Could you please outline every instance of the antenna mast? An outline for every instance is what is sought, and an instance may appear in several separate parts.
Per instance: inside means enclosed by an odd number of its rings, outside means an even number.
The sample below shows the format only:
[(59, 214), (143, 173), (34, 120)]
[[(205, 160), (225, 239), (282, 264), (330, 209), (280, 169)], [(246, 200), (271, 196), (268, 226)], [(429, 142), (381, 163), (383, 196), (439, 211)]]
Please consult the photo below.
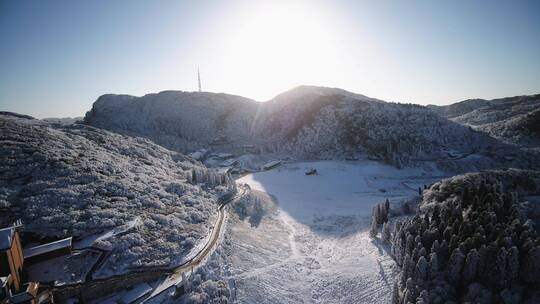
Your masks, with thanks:
[(198, 81), (198, 91), (201, 92), (202, 92), (201, 85), (201, 81), (199, 67), (197, 71)]

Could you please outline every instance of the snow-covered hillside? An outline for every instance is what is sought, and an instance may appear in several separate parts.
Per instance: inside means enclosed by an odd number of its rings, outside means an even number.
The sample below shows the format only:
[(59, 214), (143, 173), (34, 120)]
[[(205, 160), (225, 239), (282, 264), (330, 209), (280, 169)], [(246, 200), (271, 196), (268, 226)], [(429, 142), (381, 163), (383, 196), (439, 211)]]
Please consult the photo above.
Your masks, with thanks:
[(210, 173), (203, 165), (175, 152), (170, 151), (145, 139), (127, 137), (89, 126), (77, 124), (66, 126), (61, 126), (23, 116), (16, 116), (4, 113), (0, 118), (0, 224), (3, 228), (18, 219), (22, 219), (25, 232), (40, 238), (53, 239), (74, 236), (76, 247), (92, 245), (112, 253), (95, 275), (100, 277), (142, 269), (153, 266), (168, 267), (182, 262), (197, 247), (203, 243), (216, 214), (217, 190), (226, 190), (217, 185), (229, 180)]
[(87, 124), (123, 134), (146, 137), (167, 148), (182, 152), (192, 152), (198, 148), (206, 148), (210, 145), (225, 147), (232, 145), (241, 146), (250, 136), (253, 116), (256, 111), (258, 104), (251, 100), (238, 96), (200, 92), (165, 91), (155, 94), (150, 94), (140, 97), (125, 95), (102, 95), (94, 104), (92, 110), (87, 113), (84, 120)]
[(489, 100), (475, 99), (471, 100), (467, 100), (446, 106), (430, 106), (430, 108), (439, 114), (461, 124), (471, 126), (477, 130), (484, 132), (494, 137), (510, 143), (539, 147), (540, 145), (540, 95), (532, 95), (530, 96), (520, 96)]
[(510, 170), (465, 174), (446, 179), (433, 185), (429, 190), (424, 191), (422, 204), (415, 217), (397, 224), (393, 236), (392, 253), (397, 263), (401, 268), (401, 274), (394, 287), (394, 303), (538, 303), (540, 299), (538, 288), (540, 281), (540, 239), (538, 235), (540, 202), (540, 171)]
[(412, 160), (422, 158), (447, 158), (444, 147), (449, 146), (456, 150), (467, 152), (484, 143), (479, 135), (469, 129), (441, 118), (424, 107), (416, 105), (389, 103), (337, 89), (312, 87), (299, 87), (276, 97), (277, 98), (265, 104), (257, 124), (259, 134), (263, 144), (270, 146), (275, 145), (278, 149), (301, 158), (321, 159), (339, 157), (353, 157), (362, 153), (377, 158), (400, 167)]
[[(122, 95), (104, 95), (95, 102), (91, 111), (86, 114), (85, 123), (119, 133), (145, 137), (174, 150), (190, 152), (200, 148), (212, 148), (216, 150), (232, 152), (237, 151), (245, 144), (255, 145), (257, 152), (272, 153), (302, 159), (320, 159), (368, 157), (376, 158), (399, 167), (421, 160), (454, 160), (464, 155), (477, 154), (488, 160), (489, 166), (527, 166), (529, 158), (525, 156), (521, 157), (521, 163), (513, 163), (504, 157), (510, 150), (501, 149), (504, 145), (484, 134), (440, 116), (426, 107), (409, 104), (390, 103), (334, 88), (301, 86), (284, 93), (265, 103), (260, 103), (240, 97), (223, 94), (169, 91), (137, 97)], [(497, 159), (488, 153), (494, 149), (498, 150)], [(468, 168), (467, 164), (453, 166), (457, 167)]]

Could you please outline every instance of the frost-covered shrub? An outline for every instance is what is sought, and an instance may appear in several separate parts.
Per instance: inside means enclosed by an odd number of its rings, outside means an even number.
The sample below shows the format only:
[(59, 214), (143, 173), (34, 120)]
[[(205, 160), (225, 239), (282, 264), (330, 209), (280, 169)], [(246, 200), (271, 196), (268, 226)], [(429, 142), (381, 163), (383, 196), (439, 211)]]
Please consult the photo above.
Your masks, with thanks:
[[(232, 299), (230, 283), (231, 279), (227, 280), (223, 278), (228, 270), (222, 266), (226, 260), (227, 253), (222, 246), (218, 246), (205, 263), (197, 268), (194, 273), (186, 276), (186, 280), (184, 286), (185, 293), (176, 299), (172, 297), (168, 298), (164, 303), (221, 303), (231, 303)], [(231, 244), (227, 234), (225, 235), (222, 244)]]
[(241, 220), (248, 218), (249, 221), (252, 226), (258, 226), (264, 216), (274, 210), (275, 210), (275, 202), (274, 198), (270, 195), (264, 192), (259, 191), (250, 189), (246, 191), (246, 194), (242, 197), (236, 200), (233, 205), (234, 210)]
[(225, 304), (230, 302), (228, 300), (230, 296), (229, 290), (226, 284), (222, 281), (207, 280), (197, 285), (195, 290), (192, 291), (189, 296), (185, 301), (186, 304), (197, 304), (216, 303)]

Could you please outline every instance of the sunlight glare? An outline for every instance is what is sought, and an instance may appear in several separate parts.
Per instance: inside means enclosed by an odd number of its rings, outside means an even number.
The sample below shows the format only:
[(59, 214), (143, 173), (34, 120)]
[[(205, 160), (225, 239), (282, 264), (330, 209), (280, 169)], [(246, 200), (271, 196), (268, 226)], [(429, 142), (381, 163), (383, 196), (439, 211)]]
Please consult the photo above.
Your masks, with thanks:
[[(224, 30), (224, 48), (220, 51), (223, 55), (221, 71), (234, 71), (234, 80), (243, 82), (231, 85), (235, 87), (248, 87), (252, 92), (251, 96), (260, 96), (267, 99), (279, 92), (297, 85), (322, 83), (326, 80), (320, 76), (334, 76), (344, 59), (344, 53), (341, 49), (338, 37), (338, 32), (334, 30), (330, 16), (323, 14), (324, 10), (303, 2), (282, 2), (278, 1), (243, 10), (232, 18), (228, 29)], [(223, 81), (233, 81), (228, 78)]]

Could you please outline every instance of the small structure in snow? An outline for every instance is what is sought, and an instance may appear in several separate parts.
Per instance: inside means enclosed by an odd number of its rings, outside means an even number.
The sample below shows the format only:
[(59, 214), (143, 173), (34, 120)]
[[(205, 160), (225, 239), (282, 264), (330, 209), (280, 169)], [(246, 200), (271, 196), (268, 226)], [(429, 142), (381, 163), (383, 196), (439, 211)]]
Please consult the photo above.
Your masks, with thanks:
[(220, 174), (224, 174), (231, 173), (231, 172), (233, 169), (233, 167), (229, 167), (231, 166), (227, 167), (223, 167), (217, 168), (216, 172)]
[(172, 294), (172, 297), (175, 299), (179, 298), (181, 295), (185, 294), (186, 290), (186, 286), (185, 283), (187, 280), (183, 272), (182, 275), (182, 280), (174, 284), (174, 290)]
[(239, 160), (230, 158), (224, 161), (218, 166), (223, 167), (232, 167), (237, 165), (238, 163), (239, 165)]
[(241, 168), (231, 168), (230, 173), (233, 174), (240, 174), (245, 171)]
[(210, 145), (214, 146), (221, 145), (225, 145), (231, 143), (230, 139), (226, 136), (224, 135), (220, 135), (213, 139), (210, 143)]
[(316, 169), (313, 168), (311, 169), (310, 170), (305, 172), (305, 175), (318, 175), (318, 173)]
[(280, 160), (276, 160), (267, 163), (262, 166), (261, 165), (261, 170), (266, 171), (264, 170), (269, 170), (279, 166), (280, 164), (281, 166), (281, 162)]
[(206, 149), (201, 149), (197, 151), (190, 154), (188, 155), (191, 157), (196, 160), (200, 160), (204, 159), (207, 155), (209, 151)]
[(225, 153), (221, 152), (223, 153), (215, 153), (210, 156), (212, 156), (219, 159), (226, 160), (234, 157), (234, 155), (230, 153)]
[(508, 161), (513, 161), (514, 159), (515, 158), (509, 155), (504, 155), (503, 158)]
[(14, 226), (0, 229), (0, 276), (2, 279), (2, 285), (7, 291), (11, 290), (13, 292), (20, 292), (22, 287), (24, 257), (23, 257), (21, 240), (17, 229)]
[(253, 145), (252, 145), (247, 144), (242, 146), (244, 154), (245, 153), (254, 153), (256, 151), (256, 147)]
[(25, 261), (30, 262), (37, 262), (54, 258), (63, 255), (70, 254), (72, 249), (72, 238), (70, 237), (64, 239), (30, 248), (24, 250), (24, 257)]
[[(21, 239), (19, 229), (22, 225), (18, 220), (13, 226), (0, 229), (0, 281), (1, 285), (0, 294), (0, 304), (11, 303), (30, 303), (28, 304), (55, 303), (51, 291), (45, 288), (41, 288), (39, 282), (23, 282), (26, 278), (23, 268), (24, 264), (30, 262), (25, 259), (23, 252)], [(34, 253), (35, 255), (42, 254), (39, 251)], [(47, 246), (47, 244), (35, 247)], [(71, 237), (69, 243), (71, 246)]]

